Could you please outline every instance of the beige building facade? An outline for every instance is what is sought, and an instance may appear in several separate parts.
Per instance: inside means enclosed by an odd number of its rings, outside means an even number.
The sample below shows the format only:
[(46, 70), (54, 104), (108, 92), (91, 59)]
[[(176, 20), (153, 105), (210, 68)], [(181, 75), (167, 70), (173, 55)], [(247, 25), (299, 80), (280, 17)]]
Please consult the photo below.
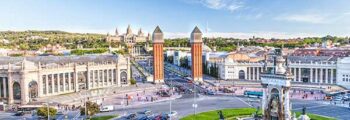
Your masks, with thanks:
[(139, 30), (137, 34), (135, 34), (133, 33), (131, 28), (130, 25), (127, 27), (126, 33), (124, 34), (122, 34), (120, 35), (117, 28), (114, 35), (109, 35), (108, 33), (107, 40), (108, 42), (115, 43), (120, 42), (128, 44), (132, 44), (140, 42), (148, 42), (146, 41), (151, 40), (151, 38), (150, 34), (144, 35), (144, 34), (141, 28)]
[(26, 104), (37, 98), (52, 96), (77, 92), (84, 90), (96, 89), (114, 86), (126, 86), (130, 84), (130, 64), (129, 59), (119, 55), (89, 55), (85, 56), (46, 56), (24, 57), (0, 57), (0, 97), (3, 102), (10, 104)]

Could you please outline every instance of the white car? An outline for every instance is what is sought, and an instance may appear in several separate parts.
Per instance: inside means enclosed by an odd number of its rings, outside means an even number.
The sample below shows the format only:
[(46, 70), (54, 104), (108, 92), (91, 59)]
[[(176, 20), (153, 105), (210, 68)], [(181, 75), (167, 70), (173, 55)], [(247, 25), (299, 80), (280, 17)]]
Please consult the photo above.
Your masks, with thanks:
[(100, 109), (101, 112), (109, 112), (114, 110), (114, 106), (112, 105), (105, 105), (107, 106), (102, 106)]
[(170, 116), (168, 117), (173, 117), (177, 115), (177, 112), (176, 111), (172, 111), (166, 115)]

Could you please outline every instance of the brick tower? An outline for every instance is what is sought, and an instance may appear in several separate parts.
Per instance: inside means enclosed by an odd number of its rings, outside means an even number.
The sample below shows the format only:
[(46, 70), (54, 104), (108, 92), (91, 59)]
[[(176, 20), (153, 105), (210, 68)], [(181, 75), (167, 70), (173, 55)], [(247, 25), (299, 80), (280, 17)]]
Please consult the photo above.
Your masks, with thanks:
[(163, 42), (164, 44), (163, 34), (159, 26), (157, 26), (154, 31), (152, 37), (153, 35), (153, 57), (154, 61), (153, 66), (153, 82), (156, 83), (163, 83), (164, 81), (164, 64), (163, 59), (164, 61), (163, 48)]
[(191, 46), (191, 50), (192, 68), (192, 77), (194, 81), (202, 82), (203, 81), (202, 76), (202, 33), (197, 26), (196, 26), (193, 31), (192, 31), (190, 40)]

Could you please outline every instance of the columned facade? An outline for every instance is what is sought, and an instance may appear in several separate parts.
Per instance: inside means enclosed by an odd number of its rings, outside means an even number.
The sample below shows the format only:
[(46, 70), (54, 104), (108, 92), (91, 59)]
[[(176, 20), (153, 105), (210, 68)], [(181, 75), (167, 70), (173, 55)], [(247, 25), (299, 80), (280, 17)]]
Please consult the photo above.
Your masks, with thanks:
[(198, 27), (195, 27), (191, 34), (191, 40), (190, 38), (191, 47), (191, 51), (192, 67), (191, 65), (192, 73), (192, 79), (195, 81), (203, 82), (202, 73), (202, 39), (202, 33), (199, 29)]
[[(325, 84), (337, 84), (337, 74), (339, 66), (337, 68), (337, 63), (333, 61), (323, 62), (308, 62), (291, 61), (289, 60), (290, 73), (293, 75), (292, 81), (290, 82), (308, 83)], [(243, 71), (240, 73), (244, 73), (244, 79), (254, 81), (259, 81), (260, 79), (262, 69), (263, 71), (263, 66), (264, 66), (262, 62), (240, 62), (224, 61), (226, 62), (219, 63), (219, 71), (220, 69), (219, 75), (221, 79), (230, 80), (236, 80), (241, 79), (243, 78), (239, 78), (240, 71)], [(270, 62), (266, 65), (268, 69), (272, 69), (274, 64)], [(349, 77), (349, 81), (350, 83), (350, 79)]]
[(164, 60), (163, 45), (164, 43), (163, 34), (160, 28), (157, 26), (153, 33), (153, 61), (154, 59), (153, 68), (154, 66), (153, 77), (154, 77), (153, 80), (154, 83), (164, 83)]
[[(127, 59), (122, 56), (108, 55), (102, 55), (98, 56), (80, 56), (64, 57), (54, 56), (45, 58), (47, 61), (40, 58), (41, 56), (23, 58), (25, 59), (17, 63), (17, 58), (10, 58), (10, 64), (6, 65), (0, 64), (0, 97), (3, 102), (10, 104), (26, 104), (34, 98), (46, 97), (47, 96), (52, 96), (86, 90), (117, 86), (129, 85), (130, 73), (128, 65), (130, 65)], [(120, 74), (124, 78), (117, 79)]]

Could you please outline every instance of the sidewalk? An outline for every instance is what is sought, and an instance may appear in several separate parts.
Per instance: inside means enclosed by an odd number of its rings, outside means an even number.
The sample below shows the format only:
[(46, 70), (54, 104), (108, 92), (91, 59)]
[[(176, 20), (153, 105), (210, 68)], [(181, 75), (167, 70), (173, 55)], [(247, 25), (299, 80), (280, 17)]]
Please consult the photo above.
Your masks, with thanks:
[[(97, 89), (87, 91), (87, 99), (91, 101), (92, 100), (100, 99), (102, 98), (109, 97), (109, 95), (122, 94), (124, 94), (130, 92), (147, 90), (151, 90), (156, 88), (158, 86), (156, 86), (152, 84), (138, 84), (138, 87), (134, 86), (118, 87), (113, 87)], [(36, 102), (47, 102), (47, 101), (55, 103), (71, 105), (78, 104), (82, 102), (81, 100), (84, 100), (85, 96), (85, 92), (79, 92), (75, 93), (72, 93), (61, 95), (54, 96), (41, 98)]]

